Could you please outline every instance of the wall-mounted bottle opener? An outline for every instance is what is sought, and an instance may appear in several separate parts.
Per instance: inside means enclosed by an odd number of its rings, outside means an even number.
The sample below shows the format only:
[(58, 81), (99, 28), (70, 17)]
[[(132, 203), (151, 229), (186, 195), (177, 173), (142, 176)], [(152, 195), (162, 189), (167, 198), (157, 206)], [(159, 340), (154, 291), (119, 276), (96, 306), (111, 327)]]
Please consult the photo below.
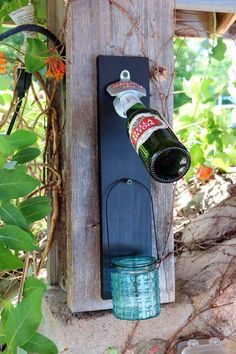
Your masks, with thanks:
[[(120, 119), (113, 106), (113, 100), (107, 90), (108, 85), (112, 86), (112, 92), (115, 97), (122, 87), (129, 91), (131, 85), (130, 77), (135, 82), (138, 82), (138, 87), (135, 83), (135, 92), (137, 89), (144, 104), (149, 105), (149, 58), (137, 57), (99, 56), (97, 60), (98, 80), (98, 130), (99, 152), (100, 190), (100, 212), (101, 234), (101, 290), (103, 299), (111, 299), (111, 258), (117, 256), (152, 255), (152, 211), (149, 197), (137, 183), (131, 183), (127, 181), (136, 180), (143, 184), (150, 193), (151, 187), (151, 179), (138, 156), (134, 151), (127, 135), (126, 128), (127, 119)], [(128, 71), (131, 77), (124, 75)], [(118, 114), (123, 113), (118, 109)], [(119, 98), (115, 101), (119, 103)]]
[[(170, 183), (178, 180), (186, 173), (190, 165), (190, 156), (187, 150), (178, 139), (162, 115), (157, 111), (149, 108), (149, 66), (147, 58), (137, 57), (117, 57), (99, 56), (97, 61), (98, 69), (98, 122), (99, 144), (100, 180), (101, 222), (101, 241), (102, 255), (101, 259), (102, 277), (102, 298), (111, 298), (110, 285), (110, 270), (111, 258), (115, 256), (140, 255), (152, 255), (151, 212), (150, 203), (140, 191), (133, 184), (119, 183), (122, 181), (135, 180), (141, 183), (150, 191), (150, 178), (147, 172), (156, 180), (163, 183)], [(109, 209), (107, 205), (108, 194), (112, 191), (109, 201)], [(117, 115), (121, 117), (128, 119), (116, 119)], [(108, 236), (108, 223), (110, 231)], [(115, 98), (113, 103), (111, 96)]]
[(120, 74), (120, 81), (110, 84), (107, 88), (107, 90), (110, 95), (115, 97), (113, 103), (115, 110), (120, 117), (127, 118), (127, 113), (126, 115), (127, 110), (133, 106), (137, 101), (142, 102), (138, 99), (146, 96), (146, 89), (141, 85), (135, 82), (131, 81), (130, 76), (130, 72), (127, 70), (123, 70)]

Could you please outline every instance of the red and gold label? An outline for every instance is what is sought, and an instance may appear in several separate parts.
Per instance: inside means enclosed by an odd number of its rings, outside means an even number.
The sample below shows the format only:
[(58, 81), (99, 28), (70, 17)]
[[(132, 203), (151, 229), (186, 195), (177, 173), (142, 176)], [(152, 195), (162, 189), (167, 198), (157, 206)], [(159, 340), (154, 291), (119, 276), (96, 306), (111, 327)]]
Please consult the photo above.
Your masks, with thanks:
[(154, 115), (149, 112), (150, 113), (141, 113), (135, 116), (132, 120), (129, 127), (129, 134), (131, 142), (136, 151), (137, 153), (138, 151), (140, 146), (146, 142), (152, 134), (156, 130), (169, 128), (166, 122), (158, 116)]

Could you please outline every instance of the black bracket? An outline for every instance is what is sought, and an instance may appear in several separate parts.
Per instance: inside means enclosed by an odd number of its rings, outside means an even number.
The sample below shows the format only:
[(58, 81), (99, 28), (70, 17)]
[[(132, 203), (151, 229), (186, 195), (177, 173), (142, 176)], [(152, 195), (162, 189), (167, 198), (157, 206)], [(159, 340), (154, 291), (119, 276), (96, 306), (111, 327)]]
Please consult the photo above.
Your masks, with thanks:
[[(98, 129), (99, 151), (100, 185), (101, 256), (102, 299), (107, 299), (111, 298), (110, 280), (110, 261), (112, 257), (127, 255), (152, 255), (152, 223), (150, 199), (138, 185), (129, 181), (135, 180), (141, 183), (150, 191), (151, 187), (151, 179), (146, 170), (143, 164), (130, 143), (126, 129), (126, 119), (119, 117), (116, 113), (113, 106), (113, 98), (107, 93), (106, 89), (108, 85), (119, 80), (121, 71), (127, 69), (130, 73), (133, 81), (141, 84), (147, 91), (147, 96), (141, 99), (145, 105), (149, 106), (149, 63), (148, 58), (138, 57), (100, 56), (97, 59), (98, 85)], [(125, 182), (118, 184), (113, 188), (118, 181)]]

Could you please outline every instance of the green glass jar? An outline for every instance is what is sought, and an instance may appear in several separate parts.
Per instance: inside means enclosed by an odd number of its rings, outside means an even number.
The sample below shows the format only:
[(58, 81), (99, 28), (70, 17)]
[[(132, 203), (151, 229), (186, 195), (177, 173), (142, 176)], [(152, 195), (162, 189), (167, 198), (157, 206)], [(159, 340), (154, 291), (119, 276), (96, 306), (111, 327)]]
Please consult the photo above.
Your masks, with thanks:
[(152, 318), (158, 316), (160, 313), (160, 297), (159, 286), (158, 271), (156, 266), (157, 262), (156, 258), (149, 256), (128, 256), (124, 257), (112, 258), (111, 283), (112, 290), (113, 312), (115, 317), (124, 320), (142, 320)]

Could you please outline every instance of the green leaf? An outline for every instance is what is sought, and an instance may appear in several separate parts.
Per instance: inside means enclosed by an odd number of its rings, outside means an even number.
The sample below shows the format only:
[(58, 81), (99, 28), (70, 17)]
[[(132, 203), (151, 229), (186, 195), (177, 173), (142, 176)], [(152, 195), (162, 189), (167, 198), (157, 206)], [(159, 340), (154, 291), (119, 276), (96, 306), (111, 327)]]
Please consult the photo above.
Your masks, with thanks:
[(8, 10), (8, 5), (6, 1), (1, 5), (0, 12), (0, 25), (1, 27), (4, 20), (8, 13), (7, 8)]
[(11, 312), (14, 308), (13, 304), (9, 300), (5, 300), (4, 303), (4, 308), (2, 312), (1, 313), (1, 320), (4, 327), (6, 323), (9, 316)]
[(0, 155), (0, 168), (4, 167), (6, 159), (5, 157), (4, 159), (4, 157)]
[(4, 330), (3, 326), (0, 326), (0, 344), (4, 344), (6, 342), (5, 337)]
[(19, 205), (19, 207), (23, 214), (27, 222), (30, 224), (34, 222), (43, 218), (49, 214), (51, 210), (50, 202), (50, 198), (48, 197), (35, 197), (27, 200), (23, 202)]
[(189, 80), (183, 79), (183, 88), (186, 95), (196, 101), (201, 101), (201, 77), (193, 75)]
[(215, 99), (215, 84), (213, 79), (209, 78), (203, 80), (201, 84), (201, 91), (202, 101), (205, 103), (216, 100)]
[(36, 148), (29, 148), (22, 150), (15, 154), (12, 158), (13, 161), (17, 161), (20, 164), (28, 162), (34, 159), (40, 155), (40, 150)]
[(8, 13), (12, 12), (18, 9), (22, 6), (23, 6), (27, 5), (27, 1), (25, 0), (5, 0), (8, 4)]
[(6, 350), (7, 351), (5, 351), (2, 353), (9, 354), (18, 354), (18, 352), (17, 347), (13, 344), (9, 346), (8, 346)]
[(189, 102), (191, 102), (191, 98), (189, 97), (184, 93), (177, 93), (179, 94), (174, 94), (174, 106), (176, 110), (178, 108)]
[(42, 316), (41, 310), (42, 298), (44, 293), (42, 289), (37, 289), (31, 293), (31, 294), (24, 298), (22, 302), (16, 306), (9, 316), (5, 326), (5, 331), (6, 341), (9, 346), (14, 345), (22, 347), (25, 343), (29, 342), (35, 333), (41, 322)]
[(0, 156), (1, 162), (0, 166), (1, 168), (4, 164), (6, 159), (14, 150), (10, 143), (9, 142), (9, 138), (8, 136), (0, 135)]
[(8, 249), (0, 247), (0, 269), (1, 271), (6, 270), (13, 270), (23, 268), (23, 263), (18, 257), (13, 255)]
[(11, 225), (7, 225), (0, 228), (0, 241), (4, 242), (8, 248), (12, 249), (13, 250), (25, 250), (23, 251), (37, 250), (38, 248), (33, 242), (31, 235), (25, 231), (16, 226)]
[(9, 225), (13, 225), (17, 226), (26, 230), (28, 227), (28, 225), (22, 213), (18, 208), (13, 205), (9, 203), (3, 203), (0, 207), (0, 217), (4, 223)]
[(221, 37), (220, 36), (217, 40), (217, 44), (212, 50), (212, 54), (213, 58), (219, 61), (222, 61), (224, 59), (225, 53), (227, 49), (227, 48)]
[(193, 177), (195, 173), (195, 170), (191, 165), (187, 173), (184, 177), (184, 178), (187, 182), (188, 183), (192, 177)]
[(45, 60), (49, 57), (50, 53), (46, 45), (39, 39), (29, 38), (27, 39), (28, 43), (26, 54), (25, 61), (26, 70), (31, 73), (32, 73), (41, 69), (46, 65)]
[(4, 169), (0, 170), (0, 200), (6, 200), (13, 199), (25, 196), (27, 195), (40, 185), (39, 181), (26, 174), (23, 169), (19, 166), (14, 170), (8, 170)]
[(45, 293), (47, 288), (45, 283), (42, 281), (32, 276), (28, 277), (25, 283), (24, 288), (24, 297), (25, 297), (31, 294), (34, 290), (41, 289), (42, 289)]
[(221, 130), (217, 129), (217, 128), (213, 129), (207, 134), (207, 140), (209, 144), (211, 144), (215, 142), (216, 140), (221, 134), (222, 133)]
[(180, 47), (185, 47), (187, 46), (186, 42), (186, 38), (183, 39), (179, 37), (175, 37), (174, 40), (174, 44), (178, 51)]
[(9, 105), (11, 103), (12, 99), (12, 95), (8, 94), (9, 93), (4, 93), (4, 91), (2, 91), (1, 93), (1, 97), (3, 101), (4, 99), (4, 105)]
[(9, 89), (10, 88), (12, 84), (12, 80), (11, 80), (10, 76), (6, 76), (8, 77), (1, 77), (1, 85), (0, 89), (4, 91), (5, 90)]
[(37, 16), (40, 21), (44, 21), (46, 19), (47, 9), (46, 0), (39, 0), (37, 3), (36, 9), (37, 13)]
[(57, 354), (58, 352), (58, 350), (55, 344), (48, 338), (36, 332), (29, 342), (23, 345), (22, 348), (28, 352), (32, 352), (40, 354)]
[(221, 135), (224, 146), (226, 146), (226, 147), (231, 145), (232, 146), (234, 145), (235, 141), (235, 135), (231, 133), (225, 133), (224, 135), (224, 133)]
[(220, 168), (225, 171), (227, 172), (229, 168), (229, 160), (226, 154), (222, 153), (218, 153), (216, 157), (214, 158), (212, 162), (213, 166)]
[(108, 347), (110, 348), (107, 348), (107, 354), (119, 354), (118, 350), (112, 347)]
[(194, 144), (190, 150), (190, 151), (192, 166), (197, 167), (201, 165), (205, 161), (204, 154), (203, 150), (200, 144)]
[(37, 138), (37, 136), (34, 132), (23, 130), (17, 130), (9, 136), (9, 140), (12, 145), (17, 149), (20, 150), (32, 145), (36, 142)]

